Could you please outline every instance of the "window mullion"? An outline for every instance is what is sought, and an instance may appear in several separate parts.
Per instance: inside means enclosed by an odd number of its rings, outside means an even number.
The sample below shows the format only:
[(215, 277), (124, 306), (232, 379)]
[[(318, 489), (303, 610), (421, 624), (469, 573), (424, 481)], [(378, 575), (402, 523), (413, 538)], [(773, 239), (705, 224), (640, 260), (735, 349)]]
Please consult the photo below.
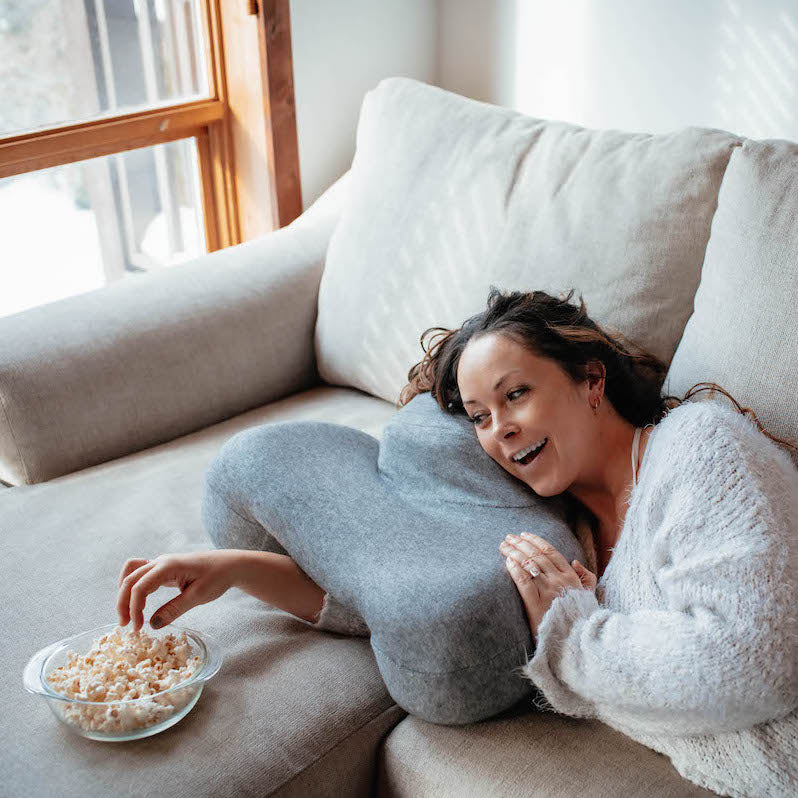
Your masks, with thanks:
[(107, 119), (95, 120), (0, 139), (0, 178), (78, 161), (197, 135), (200, 130), (224, 118), (225, 110), (223, 103), (216, 100), (204, 100)]

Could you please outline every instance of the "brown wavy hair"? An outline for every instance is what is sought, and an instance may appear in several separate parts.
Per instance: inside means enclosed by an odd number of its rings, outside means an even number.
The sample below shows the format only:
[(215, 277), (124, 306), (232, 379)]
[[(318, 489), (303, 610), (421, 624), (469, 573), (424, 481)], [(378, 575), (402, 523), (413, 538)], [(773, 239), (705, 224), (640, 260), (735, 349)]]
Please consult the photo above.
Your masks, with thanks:
[[(798, 447), (771, 435), (764, 429), (751, 408), (743, 408), (726, 390), (714, 383), (699, 383), (691, 387), (683, 398), (662, 394), (662, 388), (668, 369), (664, 362), (614, 329), (597, 325), (587, 314), (585, 303), (580, 293), (578, 307), (570, 302), (575, 289), (557, 298), (543, 291), (525, 292), (503, 292), (491, 285), (485, 310), (467, 319), (459, 329), (432, 327), (423, 332), (420, 340), (425, 356), (408, 371), (408, 382), (402, 390), (396, 406), (400, 408), (421, 392), (431, 392), (441, 409), (453, 415), (466, 413), (461, 399), (456, 377), (460, 357), (469, 341), (492, 332), (505, 335), (537, 355), (556, 361), (577, 385), (586, 379), (589, 361), (600, 360), (605, 368), (605, 394), (618, 413), (636, 427), (658, 423), (669, 411), (702, 391), (719, 392), (731, 400), (738, 412), (751, 418), (762, 433), (772, 440), (798, 452)], [(432, 345), (425, 347), (425, 338), (429, 332)]]

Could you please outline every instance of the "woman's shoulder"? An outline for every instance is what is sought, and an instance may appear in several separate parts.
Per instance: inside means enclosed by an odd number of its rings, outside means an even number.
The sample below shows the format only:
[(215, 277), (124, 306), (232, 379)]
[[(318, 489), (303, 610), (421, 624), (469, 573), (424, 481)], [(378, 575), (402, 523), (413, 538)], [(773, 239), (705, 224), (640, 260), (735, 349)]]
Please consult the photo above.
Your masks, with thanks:
[[(668, 411), (655, 427), (660, 444), (665, 440), (672, 444), (677, 441), (682, 441), (685, 446), (691, 447), (695, 443), (706, 444), (729, 442), (733, 441), (736, 445), (756, 449), (774, 450), (790, 458), (776, 443), (764, 435), (750, 416), (739, 412), (724, 400), (687, 401)], [(708, 449), (704, 448), (695, 454), (706, 453)]]
[(674, 408), (669, 409), (656, 427), (660, 428), (682, 432), (686, 430), (694, 431), (696, 435), (705, 432), (710, 433), (714, 428), (721, 427), (735, 429), (751, 428), (758, 431), (754, 422), (746, 415), (740, 413), (723, 400), (705, 400), (686, 401)]
[(718, 488), (722, 488), (723, 477), (734, 478), (744, 471), (756, 481), (771, 482), (781, 473), (786, 483), (798, 486), (798, 470), (787, 451), (764, 434), (749, 415), (741, 413), (724, 400), (703, 400), (684, 403), (669, 410), (656, 426), (649, 443), (657, 454), (651, 458), (670, 466), (667, 471), (678, 483), (678, 474), (693, 482), (708, 480)]

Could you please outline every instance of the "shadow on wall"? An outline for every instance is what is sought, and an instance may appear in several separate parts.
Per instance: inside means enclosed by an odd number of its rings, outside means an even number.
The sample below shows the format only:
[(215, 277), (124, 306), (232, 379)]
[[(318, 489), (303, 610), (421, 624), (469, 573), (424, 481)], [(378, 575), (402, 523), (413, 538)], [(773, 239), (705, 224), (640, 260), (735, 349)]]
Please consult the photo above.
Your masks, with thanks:
[(519, 0), (497, 0), (487, 3), (482, 0), (440, 0), (438, 8), (438, 85), (445, 89), (481, 101), (515, 108), (518, 46), (523, 46), (523, 37), (519, 35)]

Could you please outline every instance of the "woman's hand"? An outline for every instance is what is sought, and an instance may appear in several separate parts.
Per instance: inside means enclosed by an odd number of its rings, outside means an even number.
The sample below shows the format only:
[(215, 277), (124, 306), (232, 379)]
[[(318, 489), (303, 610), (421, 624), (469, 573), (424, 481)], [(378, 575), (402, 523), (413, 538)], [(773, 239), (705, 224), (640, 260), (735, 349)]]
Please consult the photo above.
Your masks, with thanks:
[(537, 642), (537, 632), (544, 615), (561, 591), (568, 588), (582, 588), (595, 591), (598, 577), (575, 560), (570, 565), (565, 558), (554, 546), (534, 534), (522, 532), (520, 536), (510, 535), (500, 544), (500, 551), (506, 558), (506, 565), (521, 595), (535, 642)]
[(123, 628), (132, 619), (134, 631), (140, 631), (144, 624), (143, 612), (147, 596), (162, 586), (180, 587), (181, 593), (158, 609), (149, 620), (153, 629), (167, 625), (193, 607), (217, 599), (234, 585), (235, 573), (240, 554), (237, 550), (223, 549), (192, 553), (181, 553), (161, 555), (153, 560), (133, 558), (126, 561), (120, 574), (117, 607), (120, 624)]

